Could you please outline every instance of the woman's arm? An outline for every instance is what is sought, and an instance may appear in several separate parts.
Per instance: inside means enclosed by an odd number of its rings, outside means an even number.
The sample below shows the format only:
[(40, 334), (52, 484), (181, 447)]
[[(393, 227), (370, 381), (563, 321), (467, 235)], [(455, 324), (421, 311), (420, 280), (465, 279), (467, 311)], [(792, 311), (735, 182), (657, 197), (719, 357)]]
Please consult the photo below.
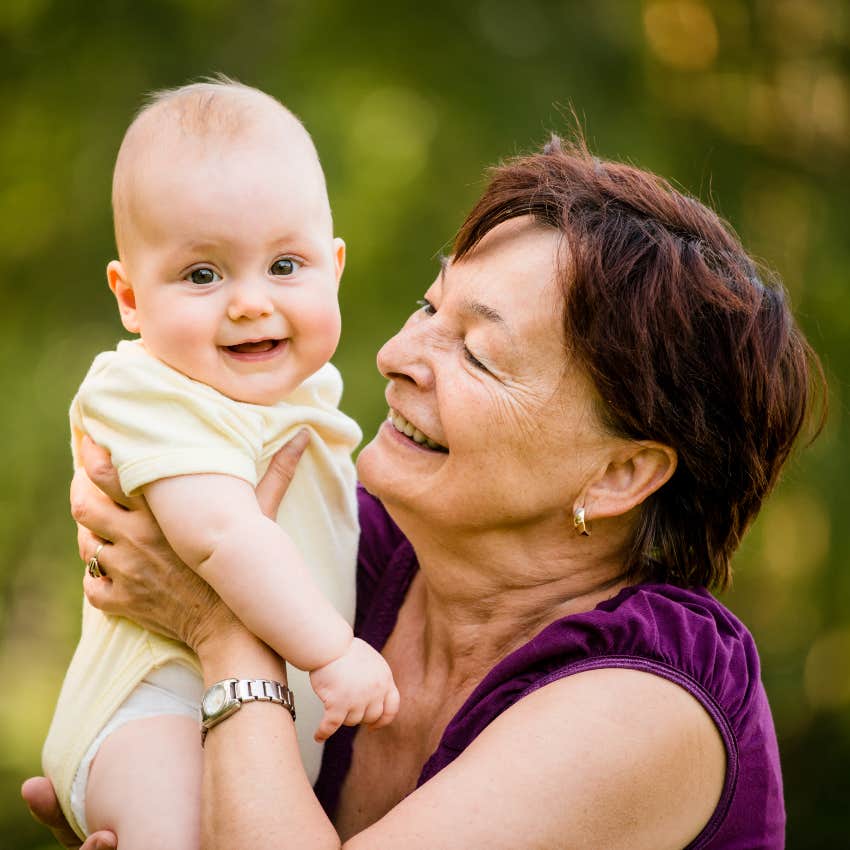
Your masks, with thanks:
[[(210, 731), (205, 755), (203, 830), (206, 850), (238, 850), (251, 847), (371, 850), (467, 849), (510, 850), (517, 847), (564, 848), (604, 847), (609, 850), (680, 850), (700, 832), (718, 803), (723, 784), (726, 757), (720, 737), (709, 716), (694, 698), (676, 685), (651, 674), (623, 669), (603, 669), (577, 674), (551, 684), (525, 698), (491, 724), (459, 758), (364, 831), (342, 844), (321, 810), (301, 768), (291, 719), (277, 705), (254, 703)], [(277, 661), (262, 647), (229, 639), (207, 645), (200, 656), (209, 681), (229, 675), (272, 677)]]
[(578, 673), (550, 684), (529, 695), (495, 720), (455, 761), (397, 805), (379, 821), (345, 843), (346, 850), (424, 850), (429, 847), (454, 850), (472, 847), (505, 850), (516, 848), (604, 848), (608, 850), (681, 850), (699, 833), (710, 818), (721, 795), (725, 771), (725, 753), (721, 737), (706, 711), (689, 693), (665, 679), (639, 671), (609, 668)]
[[(725, 756), (717, 729), (697, 701), (677, 686), (650, 674), (611, 669), (585, 672), (557, 681), (526, 697), (491, 724), (459, 758), (372, 825), (344, 843), (351, 850), (448, 848), (569, 847), (680, 848), (698, 833), (713, 811), (722, 790)], [(203, 823), (206, 850), (250, 848), (259, 845), (274, 848), (340, 848), (340, 840), (318, 804), (301, 766), (291, 719), (278, 705), (258, 702), (247, 705), (210, 731), (205, 749)], [(214, 614), (215, 627), (195, 628), (178, 618), (169, 625), (197, 649), (208, 683), (226, 677), (280, 678), (281, 660), (234, 621)], [(124, 613), (137, 618), (135, 599), (116, 563), (116, 583), (87, 578), (90, 599), (97, 605), (101, 594), (123, 600)], [(166, 573), (181, 569), (171, 562), (155, 584), (181, 588), (184, 581)], [(163, 619), (166, 600), (149, 606), (143, 597), (143, 615)]]
[[(207, 850), (250, 848), (340, 848), (337, 834), (318, 803), (302, 766), (292, 719), (287, 711), (272, 703), (254, 702), (245, 705), (233, 715), (210, 730), (205, 742), (202, 802), (202, 846)], [(197, 648), (207, 686), (223, 678), (266, 678), (281, 681), (282, 662), (271, 650), (247, 632), (238, 635), (213, 636)]]

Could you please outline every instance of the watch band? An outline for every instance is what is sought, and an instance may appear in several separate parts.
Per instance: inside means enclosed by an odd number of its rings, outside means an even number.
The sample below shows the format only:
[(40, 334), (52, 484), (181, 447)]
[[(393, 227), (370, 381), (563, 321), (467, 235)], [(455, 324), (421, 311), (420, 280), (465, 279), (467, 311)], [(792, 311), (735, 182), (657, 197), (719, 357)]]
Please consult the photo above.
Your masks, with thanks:
[[(209, 688), (202, 701), (201, 742), (203, 746), (208, 730), (230, 716), (246, 702), (259, 701), (267, 701), (281, 705), (288, 710), (294, 722), (296, 718), (294, 695), (288, 687), (276, 681), (261, 679), (226, 679), (214, 684)], [(208, 695), (219, 689), (223, 689), (224, 693), (221, 706), (213, 715), (206, 715), (205, 710)]]

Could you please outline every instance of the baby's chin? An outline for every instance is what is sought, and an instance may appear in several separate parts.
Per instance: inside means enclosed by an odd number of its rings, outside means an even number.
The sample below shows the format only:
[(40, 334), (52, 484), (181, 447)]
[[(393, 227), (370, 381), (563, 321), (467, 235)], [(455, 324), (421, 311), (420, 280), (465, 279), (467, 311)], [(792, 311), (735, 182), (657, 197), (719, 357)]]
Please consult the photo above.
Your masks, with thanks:
[(250, 380), (236, 382), (228, 382), (216, 385), (212, 383), (207, 384), (219, 393), (237, 402), (261, 406), (272, 406), (284, 400), (296, 389), (297, 384), (291, 386), (289, 382), (281, 382), (273, 386), (266, 387), (250, 386)]

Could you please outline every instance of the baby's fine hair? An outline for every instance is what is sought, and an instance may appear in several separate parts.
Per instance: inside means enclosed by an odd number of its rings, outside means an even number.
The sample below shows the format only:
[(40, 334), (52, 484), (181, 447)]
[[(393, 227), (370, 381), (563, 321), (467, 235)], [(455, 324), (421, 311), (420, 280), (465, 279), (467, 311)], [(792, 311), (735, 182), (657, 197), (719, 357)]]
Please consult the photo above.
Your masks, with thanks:
[(177, 87), (161, 89), (149, 93), (130, 127), (148, 113), (161, 110), (166, 114), (177, 118), (183, 131), (191, 135), (202, 137), (212, 134), (228, 137), (240, 133), (264, 108), (278, 109), (303, 127), (303, 123), (277, 99), (267, 93), (219, 73), (196, 82)]
[(139, 150), (156, 144), (169, 143), (177, 136), (207, 142), (228, 144), (253, 131), (265, 120), (272, 124), (276, 117), (297, 130), (292, 137), (299, 137), (315, 158), (320, 179), (324, 182), (315, 147), (309, 134), (300, 119), (273, 96), (222, 74), (216, 75), (178, 87), (157, 90), (149, 93), (126, 131), (116, 160), (112, 185), (112, 203), (116, 242), (120, 256), (124, 240), (133, 167)]

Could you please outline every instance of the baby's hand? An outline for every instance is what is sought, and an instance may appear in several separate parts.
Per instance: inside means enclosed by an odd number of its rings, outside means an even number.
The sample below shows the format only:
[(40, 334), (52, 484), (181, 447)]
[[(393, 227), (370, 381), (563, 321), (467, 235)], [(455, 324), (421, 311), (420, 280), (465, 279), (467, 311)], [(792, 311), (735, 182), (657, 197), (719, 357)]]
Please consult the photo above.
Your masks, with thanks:
[(397, 715), (400, 699), (389, 666), (381, 655), (361, 639), (355, 638), (344, 655), (309, 673), (312, 687), (324, 704), (325, 712), (321, 722), (314, 736), (317, 741), (324, 741), (338, 729), (341, 724), (352, 726), (364, 723), (376, 728), (389, 724)]

